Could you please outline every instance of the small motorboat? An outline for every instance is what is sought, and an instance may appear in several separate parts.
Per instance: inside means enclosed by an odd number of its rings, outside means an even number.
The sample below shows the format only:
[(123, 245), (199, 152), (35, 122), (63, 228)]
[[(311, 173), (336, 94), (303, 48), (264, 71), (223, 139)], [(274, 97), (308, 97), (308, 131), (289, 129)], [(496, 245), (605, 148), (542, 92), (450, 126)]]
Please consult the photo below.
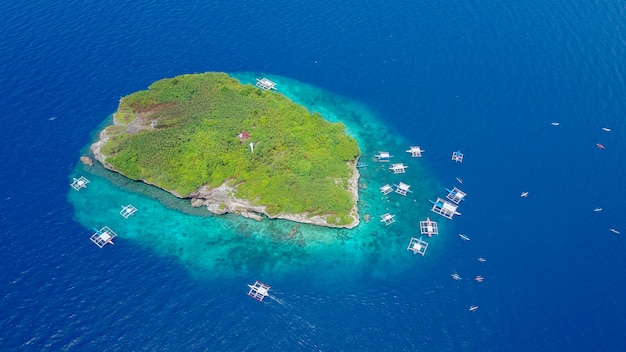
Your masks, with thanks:
[(525, 197), (524, 198), (528, 196), (529, 192), (526, 191), (521, 193), (521, 197)]
[(597, 207), (599, 208), (596, 208), (592, 211), (596, 212), (599, 212), (603, 210), (604, 209)]
[(558, 126), (561, 124), (558, 122), (552, 122), (551, 125), (554, 126)]
[(476, 311), (478, 308), (478, 306), (470, 306), (469, 311)]
[(463, 184), (463, 180), (461, 178), (457, 177), (456, 176), (456, 180), (461, 184)]
[(602, 144), (598, 143), (596, 143), (596, 147), (600, 149), (605, 149), (605, 148)]
[(487, 260), (484, 258), (480, 257), (479, 259), (478, 257), (478, 261), (482, 263), (486, 262)]
[(463, 234), (459, 234), (459, 237), (464, 240), (466, 241), (470, 241), (470, 238), (467, 236)]
[(610, 231), (616, 234), (620, 234), (620, 232), (614, 228), (611, 228)]
[(602, 130), (606, 132), (611, 132), (611, 129), (609, 128), (603, 127)]

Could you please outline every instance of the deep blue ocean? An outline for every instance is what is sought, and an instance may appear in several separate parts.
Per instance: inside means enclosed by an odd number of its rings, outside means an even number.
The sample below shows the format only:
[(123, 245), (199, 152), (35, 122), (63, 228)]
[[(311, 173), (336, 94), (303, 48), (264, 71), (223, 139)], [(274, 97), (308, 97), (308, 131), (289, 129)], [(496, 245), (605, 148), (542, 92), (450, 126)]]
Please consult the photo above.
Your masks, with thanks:
[[(1, 251), (0, 351), (416, 351), (626, 351), (626, 217), (626, 165), (626, 1), (505, 0), (289, 1), (42, 1), (0, 1), (0, 111), (5, 125), (0, 130), (2, 157), (0, 200)], [(350, 232), (322, 232), (315, 238), (305, 229), (295, 243), (267, 236), (236, 217), (185, 216), (154, 196), (128, 191), (122, 181), (93, 174), (88, 188), (77, 193), (68, 187), (73, 177), (87, 170), (78, 161), (106, 119), (115, 111), (120, 98), (167, 76), (210, 71), (274, 77), (284, 88), (337, 116), (348, 115), (356, 122), (351, 131), (374, 143), (360, 145), (370, 166), (363, 174), (364, 192), (371, 195), (363, 210), (377, 217), (384, 206), (397, 214), (398, 222), (387, 227), (375, 221)], [(415, 207), (407, 197), (375, 198), (385, 171), (370, 159), (373, 152), (387, 147), (411, 165), (406, 177), (413, 177)], [(469, 194), (459, 209), (464, 214), (450, 222), (430, 212), (427, 200), (441, 195), (454, 184)], [(405, 250), (408, 240), (415, 233), (416, 219), (429, 216), (443, 226), (423, 258)], [(89, 241), (92, 227), (118, 223), (116, 245), (99, 249)], [(256, 279), (271, 284), (272, 299), (257, 302), (246, 296), (247, 285)], [(393, 143), (422, 146), (426, 151), (420, 160), (409, 160)], [(122, 220), (117, 213), (126, 200), (142, 205), (134, 219)], [(466, 155), (462, 164), (452, 162), (449, 154), (458, 149)], [(294, 225), (278, 221), (265, 230), (272, 231)], [(454, 281), (450, 275), (456, 271), (464, 280)], [(477, 274), (486, 277), (482, 283), (471, 280)], [(462, 241), (457, 234), (465, 233), (472, 241)]]

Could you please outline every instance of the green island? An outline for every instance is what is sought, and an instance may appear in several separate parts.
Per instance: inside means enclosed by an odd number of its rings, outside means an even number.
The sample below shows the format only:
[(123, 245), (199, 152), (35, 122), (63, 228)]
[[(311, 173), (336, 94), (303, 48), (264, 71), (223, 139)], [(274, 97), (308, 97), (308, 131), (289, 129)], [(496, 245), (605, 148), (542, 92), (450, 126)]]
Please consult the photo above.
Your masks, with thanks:
[(243, 84), (224, 73), (208, 73), (183, 75), (154, 82), (148, 89), (123, 97), (113, 118), (113, 124), (101, 131), (99, 140), (90, 147), (95, 157), (107, 168), (134, 180), (140, 180), (166, 190), (178, 197), (190, 199), (192, 206), (205, 206), (215, 214), (234, 213), (260, 220), (262, 213), (270, 218), (281, 218), (324, 226), (352, 228), (358, 224), (358, 174), (356, 164), (360, 151), (356, 140), (346, 134), (344, 124), (327, 122), (320, 114), (310, 112), (278, 92), (264, 90), (249, 84)]

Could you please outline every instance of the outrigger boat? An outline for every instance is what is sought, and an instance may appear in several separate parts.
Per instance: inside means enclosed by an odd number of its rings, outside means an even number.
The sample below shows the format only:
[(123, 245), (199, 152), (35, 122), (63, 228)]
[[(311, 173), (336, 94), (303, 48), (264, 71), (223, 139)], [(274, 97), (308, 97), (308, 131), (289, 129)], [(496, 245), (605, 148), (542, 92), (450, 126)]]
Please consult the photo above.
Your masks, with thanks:
[(459, 237), (464, 240), (466, 241), (470, 241), (470, 238), (467, 236), (463, 234), (459, 234)]
[(460, 163), (463, 161), (464, 154), (459, 151), (457, 151), (452, 153), (452, 160), (457, 162)]
[(482, 263), (486, 262), (487, 260), (484, 258), (480, 257), (479, 259), (478, 257), (478, 261)]
[(451, 189), (445, 188), (448, 193), (446, 196), (447, 199), (458, 205), (462, 201), (465, 199), (466, 193), (462, 191), (456, 187), (454, 187)]
[(431, 221), (429, 217), (424, 221), (420, 221), (420, 232), (421, 234), (425, 234), (429, 237), (432, 237), (433, 233), (434, 235), (438, 234), (438, 226), (437, 222)]
[(124, 216), (123, 217), (128, 219), (131, 216), (137, 211), (137, 208), (132, 205), (128, 204), (130, 205), (122, 206), (122, 210), (120, 211), (120, 215)]
[(529, 192), (526, 191), (521, 193), (521, 197), (525, 197), (524, 198), (528, 196)]
[(420, 254), (424, 256), (428, 246), (427, 242), (422, 240), (421, 237), (419, 239), (414, 237), (412, 237), (408, 246), (407, 249), (411, 251), (415, 254)]
[(461, 280), (461, 278), (459, 274), (458, 273), (455, 273), (451, 274), (451, 275), (453, 279), (459, 281), (457, 280)]
[(271, 287), (257, 280), (254, 284), (250, 284), (246, 285), (250, 288), (248, 295), (256, 300), (262, 302), (265, 297), (269, 295), (268, 291), (269, 291)]
[(600, 149), (605, 149), (605, 148), (602, 144), (598, 143), (596, 143), (596, 147)]
[(613, 228), (611, 228), (610, 231), (616, 234), (620, 234), (621, 233), (617, 230)]
[(478, 306), (470, 306), (469, 311), (476, 311), (478, 308)]
[(436, 201), (428, 200), (434, 206), (430, 209), (432, 211), (445, 217), (445, 218), (452, 219), (454, 215), (460, 215), (462, 214), (455, 210), (458, 208), (458, 205), (448, 202), (438, 197)]
[(94, 229), (95, 233), (90, 237), (90, 240), (99, 247), (102, 248), (108, 244), (114, 245), (113, 239), (118, 235), (107, 226), (100, 229)]
[(480, 276), (477, 276), (473, 279), (478, 282), (483, 282), (484, 278), (483, 277), (479, 275)]

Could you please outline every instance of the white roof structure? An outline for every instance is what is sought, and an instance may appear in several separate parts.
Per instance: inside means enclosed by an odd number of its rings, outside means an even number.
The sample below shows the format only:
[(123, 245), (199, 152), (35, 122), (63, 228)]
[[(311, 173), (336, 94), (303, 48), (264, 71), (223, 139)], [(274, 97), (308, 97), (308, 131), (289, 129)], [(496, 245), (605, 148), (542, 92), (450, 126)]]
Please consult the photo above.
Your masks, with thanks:
[(452, 160), (460, 163), (463, 161), (464, 154), (459, 151), (457, 151), (452, 153)]
[(420, 221), (420, 233), (428, 235), (430, 237), (433, 235), (437, 235), (438, 233), (438, 226), (437, 222), (433, 221), (431, 221), (428, 216), (425, 221)]
[(401, 195), (406, 196), (407, 192), (411, 192), (409, 188), (411, 186), (402, 182), (397, 183), (399, 184), (394, 184), (395, 188), (396, 186), (396, 190), (395, 192)]
[(433, 206), (430, 210), (449, 219), (452, 219), (454, 215), (462, 215), (456, 211), (458, 206), (442, 199), (438, 198), (434, 203), (433, 201)]
[(99, 247), (102, 248), (107, 244), (114, 244), (112, 240), (118, 235), (112, 230), (106, 226), (96, 231), (89, 239)]
[(408, 245), (407, 250), (413, 251), (414, 255), (419, 254), (423, 256), (424, 256), (428, 246), (428, 243), (420, 238), (420, 239), (413, 237), (412, 237)]
[(409, 150), (406, 150), (406, 152), (410, 153), (412, 157), (420, 157), (422, 156), (422, 152), (425, 152), (425, 150), (423, 150), (418, 146), (411, 146)]
[(408, 168), (408, 166), (407, 166), (402, 163), (395, 163), (397, 164), (392, 164), (389, 168), (390, 170), (394, 172), (394, 174), (404, 173), (406, 172), (406, 168)]
[(375, 155), (379, 162), (388, 162), (392, 156), (387, 152), (379, 151), (377, 155)]
[(383, 195), (386, 195), (392, 192), (393, 190), (393, 189), (388, 183), (380, 188), (381, 193), (383, 193)]
[(452, 190), (446, 189), (449, 192), (446, 198), (453, 202), (453, 203), (458, 204), (462, 201), (463, 201), (466, 195), (467, 194), (456, 187), (455, 186)]
[(270, 296), (268, 292), (271, 287), (259, 281), (254, 281), (256, 282), (252, 285), (248, 284), (249, 289), (248, 295), (258, 301), (262, 301), (266, 296)]
[(257, 78), (256, 80), (257, 80), (256, 86), (260, 88), (265, 90), (269, 90), (273, 89), (276, 90), (276, 83), (266, 78), (262, 78), (262, 79)]
[(379, 221), (386, 223), (384, 224), (389, 225), (395, 222), (395, 218), (394, 220), (395, 215), (392, 215), (388, 213), (381, 215), (381, 220)]
[(73, 178), (73, 183), (72, 181), (71, 187), (75, 189), (76, 191), (80, 191), (80, 189), (88, 187), (87, 186), (87, 185), (90, 181), (86, 178), (83, 176), (82, 175), (79, 179)]
[(120, 213), (120, 215), (124, 216), (123, 217), (128, 219), (131, 216), (137, 211), (137, 208), (132, 205), (128, 204), (130, 205), (122, 206)]

